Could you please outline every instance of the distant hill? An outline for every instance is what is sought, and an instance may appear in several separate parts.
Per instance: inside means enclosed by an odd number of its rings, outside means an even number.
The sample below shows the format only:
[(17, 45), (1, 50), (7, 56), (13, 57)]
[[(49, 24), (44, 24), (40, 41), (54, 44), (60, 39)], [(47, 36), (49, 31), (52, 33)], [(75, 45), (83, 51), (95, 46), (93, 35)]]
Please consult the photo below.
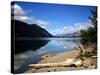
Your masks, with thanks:
[(16, 37), (51, 37), (52, 35), (46, 31), (46, 30), (35, 24), (31, 24), (31, 25), (28, 24), (17, 20), (13, 20), (11, 21), (12, 25), (12, 32), (15, 36)]

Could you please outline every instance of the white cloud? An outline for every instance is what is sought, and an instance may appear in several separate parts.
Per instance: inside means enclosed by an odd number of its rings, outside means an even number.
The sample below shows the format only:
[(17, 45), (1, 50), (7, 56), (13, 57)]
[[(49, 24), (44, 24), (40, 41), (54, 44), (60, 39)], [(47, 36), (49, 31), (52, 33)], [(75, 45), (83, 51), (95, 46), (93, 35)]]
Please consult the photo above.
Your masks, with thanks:
[(59, 34), (64, 34), (71, 33), (82, 30), (85, 30), (90, 27), (94, 27), (93, 26), (90, 22), (86, 22), (82, 23), (76, 23), (73, 25), (69, 25), (71, 26), (67, 25), (64, 27), (60, 29), (57, 29), (51, 32), (54, 33), (54, 35)]
[[(14, 14), (14, 19), (17, 20), (25, 22), (29, 24), (36, 24), (42, 27), (42, 28), (46, 28), (46, 26), (50, 23), (48, 22), (43, 20), (37, 19), (31, 16), (31, 17), (26, 15), (29, 13), (27, 12), (21, 8), (18, 4), (14, 4), (14, 6), (13, 4), (11, 8), (12, 10), (12, 14)], [(13, 10), (14, 10), (14, 11), (13, 12)]]
[(25, 15), (26, 13), (19, 5), (16, 4), (12, 5), (11, 9), (15, 11), (12, 11), (12, 14), (17, 15)]
[(14, 18), (15, 20), (26, 21), (30, 19), (28, 16), (19, 16), (15, 15)]
[(31, 17), (31, 22), (29, 23), (34, 24), (36, 24), (42, 27), (42, 28), (46, 28), (48, 24), (49, 24), (51, 23), (43, 20), (42, 20)]

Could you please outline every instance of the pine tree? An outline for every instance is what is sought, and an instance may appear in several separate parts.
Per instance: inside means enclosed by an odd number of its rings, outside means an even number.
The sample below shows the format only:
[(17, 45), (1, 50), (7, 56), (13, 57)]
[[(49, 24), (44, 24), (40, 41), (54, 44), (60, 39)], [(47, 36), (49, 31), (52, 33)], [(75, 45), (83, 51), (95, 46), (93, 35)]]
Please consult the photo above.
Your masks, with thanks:
[(83, 45), (87, 45), (89, 43), (93, 43), (97, 44), (97, 7), (95, 10), (91, 10), (91, 12), (92, 16), (88, 17), (91, 23), (94, 27), (91, 27), (86, 30), (82, 30), (80, 31), (81, 33), (80, 38), (81, 36), (81, 42)]

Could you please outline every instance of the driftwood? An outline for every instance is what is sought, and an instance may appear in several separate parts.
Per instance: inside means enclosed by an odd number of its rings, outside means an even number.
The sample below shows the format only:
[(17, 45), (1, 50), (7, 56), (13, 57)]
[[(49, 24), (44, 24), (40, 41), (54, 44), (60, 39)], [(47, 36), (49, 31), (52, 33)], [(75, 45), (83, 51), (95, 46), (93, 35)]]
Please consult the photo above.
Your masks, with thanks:
[(74, 66), (81, 66), (82, 64), (82, 60), (74, 61), (74, 59), (67, 59), (66, 61), (62, 62), (54, 63), (50, 63), (38, 64), (31, 64), (28, 66), (36, 68), (49, 67), (66, 67), (64, 66), (68, 67), (73, 65)]

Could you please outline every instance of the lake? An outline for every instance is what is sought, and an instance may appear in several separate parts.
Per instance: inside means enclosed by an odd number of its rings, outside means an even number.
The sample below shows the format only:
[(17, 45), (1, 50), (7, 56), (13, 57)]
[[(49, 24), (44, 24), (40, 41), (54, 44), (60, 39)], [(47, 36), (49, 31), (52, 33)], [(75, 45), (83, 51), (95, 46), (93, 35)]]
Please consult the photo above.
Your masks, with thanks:
[(53, 53), (57, 54), (55, 53), (61, 53), (61, 52), (73, 50), (75, 48), (79, 46), (80, 42), (80, 38), (33, 38), (35, 39), (31, 38), (21, 38), (17, 39), (15, 46), (16, 46), (15, 49), (16, 49), (15, 51), (16, 53), (14, 55), (14, 65), (15, 73), (22, 73), (29, 68), (28, 65), (30, 64), (37, 63), (41, 60), (41, 56), (45, 55), (46, 54), (51, 54), (49, 53), (53, 54), (51, 53), (55, 54)]

